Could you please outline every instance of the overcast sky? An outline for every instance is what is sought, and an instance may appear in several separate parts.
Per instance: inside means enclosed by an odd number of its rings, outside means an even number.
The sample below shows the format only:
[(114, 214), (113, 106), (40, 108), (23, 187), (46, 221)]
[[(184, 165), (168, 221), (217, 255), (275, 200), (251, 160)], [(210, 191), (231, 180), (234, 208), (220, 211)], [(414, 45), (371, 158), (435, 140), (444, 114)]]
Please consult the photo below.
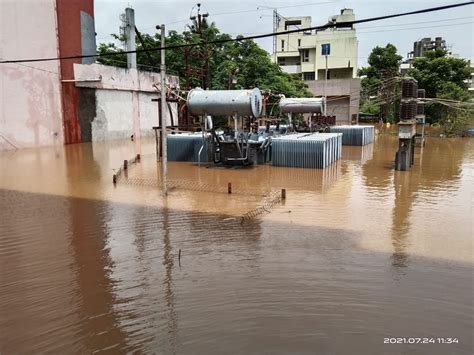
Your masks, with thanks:
[[(238, 34), (248, 35), (272, 32), (272, 9), (276, 8), (282, 16), (311, 16), (313, 26), (326, 23), (329, 16), (338, 14), (342, 8), (353, 8), (357, 19), (379, 16), (462, 2), (465, 1), (410, 0), (381, 0), (377, 1), (357, 0), (321, 0), (317, 1), (305, 0), (288, 1), (270, 0), (206, 0), (200, 2), (205, 11), (209, 12), (209, 19), (214, 22), (221, 32), (228, 33), (234, 36)], [(413, 49), (413, 42), (424, 37), (443, 37), (451, 48), (452, 52), (469, 59), (473, 59), (473, 35), (474, 5), (420, 15), (415, 15), (357, 25), (357, 35), (359, 42), (359, 66), (365, 66), (371, 49), (377, 45), (383, 46), (390, 42), (397, 47), (400, 54), (404, 56)], [(111, 41), (110, 34), (117, 33), (120, 25), (119, 17), (125, 7), (130, 6), (135, 9), (136, 25), (141, 32), (155, 33), (155, 25), (164, 23), (170, 29), (181, 32), (189, 21), (190, 11), (200, 1), (183, 0), (95, 0), (95, 21), (98, 43)], [(262, 47), (271, 53), (272, 47), (272, 38), (256, 40)]]

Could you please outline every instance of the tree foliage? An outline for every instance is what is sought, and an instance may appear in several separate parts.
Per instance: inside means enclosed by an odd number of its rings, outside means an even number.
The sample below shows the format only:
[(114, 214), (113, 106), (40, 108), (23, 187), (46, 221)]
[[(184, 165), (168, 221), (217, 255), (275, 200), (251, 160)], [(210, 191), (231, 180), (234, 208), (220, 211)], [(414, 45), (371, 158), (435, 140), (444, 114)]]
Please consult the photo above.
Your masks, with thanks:
[[(272, 62), (267, 52), (261, 48), (252, 40), (237, 41), (203, 45), (178, 49), (170, 49), (166, 51), (166, 65), (168, 74), (179, 75), (181, 87), (186, 87), (186, 57), (190, 69), (188, 73), (190, 88), (197, 87), (207, 87), (211, 89), (244, 89), (258, 87), (262, 90), (269, 91), (291, 97), (309, 97), (313, 96), (299, 75), (294, 75), (283, 72), (277, 64)], [(220, 32), (213, 23), (204, 22), (200, 31), (195, 31), (196, 23), (188, 26), (189, 31), (182, 32), (170, 31), (166, 39), (166, 46), (224, 40), (230, 40), (231, 36)], [(101, 43), (98, 47), (98, 54), (115, 52), (120, 54), (112, 57), (104, 56), (97, 60), (102, 64), (126, 67), (126, 54), (122, 54), (123, 49), (112, 43)], [(140, 69), (152, 71), (159, 71), (160, 51), (151, 49), (148, 53), (143, 52), (137, 53), (137, 62)], [(143, 33), (144, 48), (137, 38), (137, 50), (160, 48), (160, 34), (151, 35)], [(123, 42), (124, 38), (115, 35), (116, 39)], [(208, 76), (204, 75), (207, 70)]]
[(427, 52), (425, 57), (416, 58), (413, 62), (413, 68), (409, 70), (407, 74), (415, 78), (418, 82), (418, 86), (425, 89), (427, 97), (436, 98), (438, 93), (446, 90), (451, 91), (452, 89), (456, 90), (453, 85), (463, 90), (467, 90), (467, 85), (465, 80), (469, 78), (471, 71), (467, 60), (458, 58), (448, 57), (446, 51), (438, 49), (438, 50)]
[(359, 76), (366, 76), (362, 79), (361, 86), (361, 91), (360, 110), (365, 113), (376, 114), (382, 115), (385, 120), (392, 122), (396, 121), (397, 109), (397, 100), (396, 96), (398, 89), (396, 80), (393, 80), (398, 74), (399, 67), (401, 62), (402, 56), (397, 53), (397, 48), (390, 43), (383, 47), (376, 46), (372, 51), (368, 58), (368, 67), (361, 68), (359, 71)]
[(384, 75), (384, 73), (398, 73), (399, 68), (402, 58), (402, 56), (397, 53), (397, 48), (392, 44), (388, 43), (385, 47), (380, 47), (378, 46), (374, 48), (368, 58), (368, 62), (369, 66), (359, 70), (359, 75), (367, 75), (368, 78), (374, 78), (381, 79)]
[[(470, 99), (466, 80), (470, 77), (471, 71), (468, 61), (464, 59), (448, 57), (446, 51), (438, 49), (438, 50), (427, 52), (425, 57), (417, 58), (413, 61), (413, 68), (408, 71), (408, 75), (414, 77), (418, 82), (418, 86), (426, 90), (426, 97), (465, 102)], [(426, 113), (428, 122), (437, 122), (444, 126), (445, 132), (449, 135), (455, 134), (459, 132), (472, 115), (472, 111), (459, 108), (444, 104), (435, 103), (426, 106)]]

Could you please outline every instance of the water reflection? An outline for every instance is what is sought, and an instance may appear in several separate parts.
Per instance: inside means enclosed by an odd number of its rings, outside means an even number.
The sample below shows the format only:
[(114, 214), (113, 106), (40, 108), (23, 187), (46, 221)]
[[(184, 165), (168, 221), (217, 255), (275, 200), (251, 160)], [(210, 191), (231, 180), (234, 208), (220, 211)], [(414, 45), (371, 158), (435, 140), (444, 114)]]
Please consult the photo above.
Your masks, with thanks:
[[(409, 263), (409, 255), (407, 251), (410, 246), (410, 238), (415, 237), (411, 231), (411, 225), (417, 222), (410, 219), (414, 203), (420, 199), (426, 199), (428, 203), (436, 203), (438, 196), (445, 196), (457, 190), (461, 175), (461, 167), (466, 143), (459, 139), (432, 139), (424, 149), (416, 148), (415, 163), (410, 172), (399, 172), (392, 169), (393, 177), (394, 203), (392, 215), (392, 242), (393, 248), (392, 263), (394, 267), (406, 267)], [(384, 180), (388, 184), (389, 178)]]
[[(107, 204), (106, 211), (107, 247), (113, 267), (109, 269), (108, 275), (111, 279), (114, 309), (117, 319), (117, 324), (125, 340), (124, 349), (131, 349), (148, 352), (158, 349), (166, 353), (178, 353), (182, 342), (179, 331), (180, 308), (186, 310), (184, 314), (189, 326), (189, 315), (196, 311), (197, 298), (185, 297), (186, 303), (179, 303), (180, 297), (203, 289), (200, 284), (207, 281), (207, 276), (230, 266), (235, 262), (243, 262), (247, 268), (258, 272), (261, 230), (260, 221), (252, 221), (243, 225), (235, 218), (211, 214), (173, 210), (167, 207), (161, 208), (116, 204)], [(190, 275), (197, 273), (201, 275), (199, 284), (195, 284)], [(178, 249), (182, 249), (181, 268), (178, 264)], [(212, 301), (203, 301), (211, 305)]]
[[(108, 209), (106, 204), (80, 199), (70, 199), (68, 204), (71, 228), (71, 246), (74, 254), (75, 272), (77, 284), (77, 295), (80, 299), (80, 307), (78, 311), (81, 321), (82, 336), (84, 340), (82, 344), (87, 352), (103, 349), (111, 350), (125, 347), (124, 336), (118, 324), (118, 319), (113, 307), (115, 302), (113, 294), (113, 284), (109, 276), (113, 271), (113, 263), (110, 257), (107, 246), (109, 234), (106, 221)], [(72, 196), (79, 187), (75, 182), (90, 179), (98, 182), (102, 175), (98, 164), (93, 158), (93, 145), (80, 146), (66, 146), (65, 155), (67, 166), (67, 180)], [(92, 184), (88, 186), (92, 194), (100, 194), (98, 184)]]
[(362, 168), (365, 186), (376, 189), (380, 193), (387, 191), (387, 189), (391, 188), (393, 173), (393, 159), (395, 152), (395, 146), (398, 142), (391, 137), (379, 137), (374, 144), (375, 145), (373, 159), (364, 164)]
[(409, 245), (409, 237), (410, 225), (409, 218), (414, 197), (411, 185), (410, 175), (403, 172), (395, 172), (394, 181), (395, 198), (393, 211), (392, 214), (392, 232), (391, 230), (393, 251), (392, 258), (392, 265), (396, 267), (407, 267), (409, 256), (407, 252)]
[(168, 310), (167, 319), (169, 340), (169, 347), (172, 353), (176, 353), (177, 347), (178, 318), (175, 309), (175, 298), (173, 290), (173, 282), (172, 271), (173, 273), (175, 254), (174, 256), (170, 238), (171, 228), (169, 221), (169, 208), (165, 205), (163, 212), (163, 242), (164, 248), (163, 262), (165, 266), (166, 274), (164, 279), (165, 291), (164, 295), (166, 306)]
[(374, 143), (363, 146), (342, 146), (342, 159), (349, 161), (356, 161), (362, 165), (369, 161), (373, 159), (374, 149)]
[[(229, 177), (238, 188), (261, 192), (288, 187), (288, 199), (265, 216), (241, 224), (237, 216), (258, 204), (262, 197), (208, 193), (197, 191), (172, 191), (165, 207), (156, 187), (111, 184), (111, 169), (130, 156), (128, 148), (88, 145), (68, 146), (60, 157), (36, 151), (20, 152), (1, 161), (0, 185), (0, 353), (90, 353), (104, 351), (114, 353), (224, 353), (228, 352), (253, 353), (386, 353), (382, 338), (388, 335), (401, 336), (422, 330), (420, 335), (445, 334), (446, 329), (463, 339), (457, 348), (430, 348), (430, 354), (451, 352), (472, 354), (472, 262), (464, 255), (473, 250), (469, 227), (459, 228), (471, 203), (466, 168), (472, 168), (471, 146), (458, 140), (429, 141), (413, 171), (396, 173), (392, 169), (397, 140), (380, 136), (370, 161), (346, 160), (323, 171), (261, 167), (251, 170), (209, 169), (170, 163), (170, 172), (179, 178), (226, 186)], [(142, 163), (129, 170), (130, 177), (137, 173), (157, 177), (154, 161), (148, 172), (146, 154)], [(428, 348), (399, 348), (400, 352), (423, 351)], [(179, 248), (183, 254), (180, 268), (177, 258)], [(237, 214), (219, 213), (235, 209)]]
[(268, 181), (271, 186), (279, 188), (293, 188), (293, 189), (310, 191), (323, 192), (327, 190), (337, 182), (341, 174), (341, 161), (337, 161), (324, 169), (285, 168), (281, 167), (265, 167), (268, 171)]
[(390, 237), (393, 250), (391, 260), (392, 265), (396, 268), (404, 268), (409, 265), (410, 259), (409, 251), (416, 235), (418, 238), (426, 236), (420, 234), (423, 230), (415, 232), (412, 228), (413, 224), (419, 225), (421, 221), (412, 220), (412, 213), (415, 204), (436, 204), (451, 193), (456, 192), (461, 178), (463, 157), (465, 156), (465, 148), (468, 142), (461, 139), (430, 139), (424, 149), (416, 148), (415, 155), (415, 164), (409, 172), (401, 172), (395, 171), (393, 166), (398, 137), (382, 137), (376, 141), (374, 159), (363, 165), (362, 170), (365, 185), (380, 199), (380, 207), (392, 208)]

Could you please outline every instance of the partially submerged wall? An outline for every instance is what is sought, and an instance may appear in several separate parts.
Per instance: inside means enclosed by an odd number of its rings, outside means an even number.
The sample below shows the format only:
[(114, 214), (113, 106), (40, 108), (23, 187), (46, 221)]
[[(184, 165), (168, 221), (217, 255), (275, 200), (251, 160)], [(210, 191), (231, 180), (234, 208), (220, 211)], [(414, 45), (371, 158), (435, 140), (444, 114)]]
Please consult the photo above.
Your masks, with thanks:
[[(75, 85), (80, 88), (79, 118), (83, 141), (98, 141), (102, 140), (130, 138), (137, 127), (142, 135), (153, 135), (152, 126), (158, 126), (158, 102), (151, 100), (159, 98), (156, 87), (160, 88), (160, 74), (156, 73), (106, 66), (98, 64), (86, 65), (74, 64)], [(177, 108), (175, 103), (171, 104), (174, 122), (173, 123), (169, 110), (165, 112), (166, 125), (177, 124)], [(178, 78), (173, 76), (167, 76), (167, 83), (173, 87), (178, 87)], [(133, 121), (138, 118), (138, 123)]]
[[(0, 64), (0, 150), (82, 142), (130, 137), (134, 133), (153, 134), (152, 126), (158, 126), (158, 103), (150, 101), (156, 97), (160, 81), (159, 74), (92, 64), (94, 57), (82, 59), (4, 64)], [(93, 0), (36, 0), (32, 1), (0, 1), (0, 60), (39, 58), (54, 58), (60, 56), (95, 55), (95, 40), (93, 10)], [(167, 81), (173, 86), (178, 87), (178, 77), (168, 77)], [(174, 111), (177, 125), (176, 104), (172, 104)], [(167, 110), (167, 124), (172, 124)]]
[(336, 124), (350, 124), (353, 116), (358, 117), (360, 94), (360, 79), (356, 78), (351, 79), (338, 79), (310, 81), (305, 82), (308, 86), (309, 91), (310, 91), (317, 96), (322, 96), (327, 95), (327, 115), (336, 115)]
[[(0, 149), (24, 148), (44, 145), (63, 144), (63, 130), (61, 104), (59, 63), (55, 61), (49, 61), (0, 65)], [(56, 34), (56, 25), (55, 0), (39, 0), (35, 1), (0, 1), (0, 59), (7, 60), (30, 58), (57, 57), (58, 49)]]

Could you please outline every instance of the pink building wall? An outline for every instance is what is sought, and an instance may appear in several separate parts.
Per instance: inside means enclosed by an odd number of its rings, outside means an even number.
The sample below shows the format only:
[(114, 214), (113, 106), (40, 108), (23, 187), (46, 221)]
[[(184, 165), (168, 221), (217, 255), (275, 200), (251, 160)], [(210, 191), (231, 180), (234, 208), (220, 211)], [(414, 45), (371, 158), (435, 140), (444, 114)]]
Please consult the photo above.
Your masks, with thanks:
[[(47, 62), (32, 62), (17, 64), (0, 64), (0, 149), (22, 148), (46, 145), (63, 144), (64, 140), (61, 95), (60, 69), (58, 60)], [(56, 15), (56, 0), (19, 1), (13, 0), (1, 0), (0, 5), (0, 56), (1, 60), (54, 57), (58, 56), (57, 22)]]

